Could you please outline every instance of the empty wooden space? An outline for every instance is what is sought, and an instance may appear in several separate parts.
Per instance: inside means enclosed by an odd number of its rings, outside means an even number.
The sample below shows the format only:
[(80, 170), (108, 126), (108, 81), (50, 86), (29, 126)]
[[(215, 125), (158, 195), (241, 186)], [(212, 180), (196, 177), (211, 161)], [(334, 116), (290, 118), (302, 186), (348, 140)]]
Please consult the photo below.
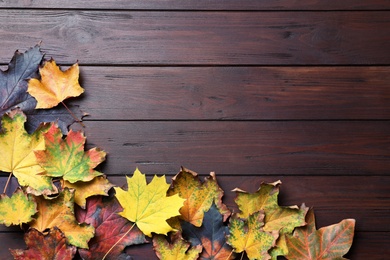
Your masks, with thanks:
[[(390, 3), (384, 0), (328, 1), (307, 0), (297, 1), (225, 0), (153, 1), (149, 0), (33, 1), (0, 1), (0, 65), (5, 68), (16, 49), (24, 51), (42, 41), (41, 47), (48, 58), (52, 57), (65, 68), (78, 61), (81, 66), (81, 84), (86, 91), (83, 97), (69, 101), (90, 115), (84, 117), (88, 148), (96, 146), (108, 152), (107, 161), (99, 167), (115, 185), (125, 185), (125, 175), (131, 175), (136, 167), (149, 176), (166, 174), (169, 180), (184, 166), (205, 176), (214, 170), (220, 185), (225, 191), (224, 202), (234, 209), (234, 187), (256, 192), (261, 182), (281, 181), (280, 205), (299, 205), (303, 203), (315, 209), (318, 228), (349, 218), (357, 219), (354, 243), (347, 257), (351, 259), (384, 259), (390, 252), (390, 192)], [(8, 248), (26, 248), (19, 227), (8, 228), (0, 226), (0, 259), (11, 259)], [(134, 259), (157, 259), (150, 245), (129, 247), (127, 251)], [(7, 174), (0, 174), (0, 188), (5, 185)], [(13, 179), (12, 188), (18, 185)]]

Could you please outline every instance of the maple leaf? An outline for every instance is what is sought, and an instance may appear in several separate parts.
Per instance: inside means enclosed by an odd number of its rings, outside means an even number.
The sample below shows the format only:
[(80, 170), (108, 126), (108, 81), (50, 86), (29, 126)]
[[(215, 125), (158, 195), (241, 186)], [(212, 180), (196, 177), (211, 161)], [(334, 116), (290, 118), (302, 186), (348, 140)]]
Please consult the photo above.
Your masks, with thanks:
[(46, 172), (45, 175), (53, 177), (63, 177), (63, 179), (72, 183), (79, 181), (87, 182), (98, 176), (103, 174), (92, 169), (105, 160), (106, 153), (97, 148), (93, 148), (85, 152), (84, 147), (86, 138), (84, 136), (81, 132), (75, 132), (70, 130), (64, 141), (62, 138), (62, 132), (54, 123), (44, 135), (45, 138), (46, 150), (42, 151), (36, 151), (35, 155), (38, 162)]
[(17, 178), (20, 185), (24, 186), (28, 186), (32, 188), (31, 192), (37, 195), (42, 194), (50, 194), (57, 191), (55, 190), (50, 178), (40, 174), (45, 171), (38, 163), (34, 155), (34, 151), (45, 149), (45, 144), (43, 136), (43, 132), (46, 131), (49, 125), (43, 125), (32, 134), (30, 135), (25, 131), (24, 126), (27, 117), (19, 110), (17, 109), (5, 114), (2, 118), (2, 131), (0, 134), (0, 171), (13, 173), (12, 174)]
[(61, 231), (55, 228), (48, 232), (48, 234), (43, 234), (38, 231), (34, 229), (31, 229), (25, 234), (24, 239), (28, 247), (29, 248), (25, 250), (21, 249), (10, 249), (10, 251), (13, 256), (15, 260), (41, 259), (45, 259), (72, 260), (76, 253), (76, 247), (67, 245), (65, 236)]
[(19, 225), (23, 223), (28, 223), (33, 219), (32, 217), (37, 211), (35, 202), (32, 196), (28, 194), (28, 195), (23, 192), (22, 189), (18, 188), (11, 197), (6, 196), (8, 195), (2, 194), (0, 196), (0, 223), (7, 226), (14, 225)]
[(286, 240), (289, 252), (286, 256), (287, 259), (307, 260), (320, 259), (346, 259), (342, 257), (348, 252), (351, 246), (353, 240), (355, 223), (355, 219), (346, 219), (337, 224), (332, 225), (316, 230), (314, 211), (310, 210), (306, 216), (307, 226), (298, 228), (294, 231), (293, 235), (287, 236)]
[(88, 242), (94, 235), (94, 229), (92, 226), (85, 224), (80, 224), (76, 221), (74, 213), (74, 190), (70, 190), (66, 188), (55, 198), (48, 200), (42, 196), (36, 197), (38, 213), (37, 214), (36, 219), (31, 222), (30, 227), (34, 228), (41, 232), (45, 232), (48, 229), (58, 227), (64, 234), (70, 244), (82, 248), (88, 248)]
[(251, 215), (245, 220), (240, 219), (236, 216), (233, 216), (230, 220), (229, 227), (230, 233), (228, 237), (228, 243), (233, 247), (235, 252), (238, 253), (245, 251), (249, 259), (269, 259), (272, 257), (267, 253), (271, 248), (275, 246), (276, 240), (278, 237), (278, 231), (267, 232), (263, 230), (264, 224), (264, 214), (261, 210)]
[(176, 232), (171, 235), (170, 239), (171, 243), (168, 242), (163, 235), (155, 235), (153, 238), (153, 247), (159, 259), (170, 260), (178, 260), (176, 259), (185, 260), (194, 260), (198, 259), (198, 257), (202, 250), (202, 246), (200, 245), (190, 248), (190, 244), (188, 242), (184, 241), (182, 237), (180, 236), (180, 232)]
[(305, 218), (308, 208), (303, 204), (300, 208), (296, 206), (282, 207), (278, 205), (278, 198), (280, 181), (268, 184), (262, 183), (256, 193), (248, 193), (239, 189), (233, 189), (237, 194), (235, 201), (241, 212), (237, 215), (242, 218), (246, 218), (252, 214), (260, 210), (263, 210), (265, 214), (265, 223), (264, 230), (270, 232), (275, 230), (279, 231), (280, 236), (277, 242), (277, 246), (271, 252), (274, 258), (278, 255), (282, 255), (287, 253), (285, 241), (283, 237), (286, 234), (291, 234), (295, 227), (305, 226)]
[(96, 177), (92, 180), (88, 182), (84, 182), (80, 181), (73, 183), (63, 180), (61, 180), (61, 184), (62, 188), (66, 187), (71, 189), (75, 189), (75, 203), (81, 207), (81, 208), (85, 209), (86, 203), (86, 198), (87, 198), (94, 195), (104, 195), (108, 196), (108, 192), (114, 185), (109, 182), (106, 178), (102, 176), (97, 176), (99, 177)]
[(61, 102), (70, 97), (76, 97), (82, 94), (84, 90), (79, 84), (79, 68), (77, 63), (73, 65), (67, 70), (63, 72), (52, 58), (51, 60), (44, 63), (44, 66), (39, 68), (39, 71), (41, 76), (40, 80), (33, 78), (29, 80), (28, 85), (28, 93), (32, 95), (37, 101), (36, 108), (51, 108), (57, 106)]
[(188, 222), (183, 221), (181, 222), (183, 237), (190, 242), (193, 247), (198, 245), (202, 245), (203, 249), (201, 254), (200, 259), (224, 259), (222, 260), (234, 259), (234, 255), (230, 246), (226, 242), (226, 236), (229, 232), (228, 228), (223, 222), (223, 217), (214, 203), (210, 208), (204, 215), (203, 223), (201, 227), (197, 227)]
[(27, 79), (34, 77), (37, 77), (37, 73), (40, 62), (42, 61), (43, 56), (38, 45), (33, 48), (31, 48), (24, 53), (16, 51), (6, 71), (0, 71), (0, 116), (14, 108), (19, 107), (24, 110), (24, 108), (29, 107), (31, 103), (35, 103), (34, 99), (27, 92)]
[[(39, 44), (23, 53), (16, 51), (6, 71), (0, 71), (0, 117), (15, 108), (20, 108), (28, 116), (27, 123), (25, 127), (28, 133), (31, 133), (37, 129), (42, 122), (50, 122), (57, 121), (62, 131), (66, 134), (68, 126), (75, 122), (75, 119), (67, 111), (64, 107), (61, 107), (49, 110), (37, 110), (35, 109), (37, 102), (27, 91), (28, 85), (27, 80), (29, 79), (38, 77), (38, 68), (44, 56), (40, 49)], [(70, 106), (75, 113), (75, 117), (82, 118), (81, 111), (74, 106)]]
[(174, 229), (166, 222), (167, 219), (180, 215), (179, 210), (183, 205), (184, 199), (180, 198), (178, 194), (167, 197), (167, 191), (170, 185), (166, 183), (165, 176), (160, 177), (154, 176), (151, 182), (147, 184), (145, 176), (137, 168), (131, 178), (126, 176), (128, 186), (128, 190), (125, 191), (118, 187), (114, 188), (116, 192), (116, 197), (121, 205), (125, 209), (119, 214), (137, 225), (140, 230), (146, 235), (150, 237), (152, 232), (159, 234), (166, 234)]
[(125, 233), (132, 227), (132, 223), (118, 214), (123, 209), (117, 200), (113, 197), (94, 196), (87, 199), (86, 209), (82, 209), (77, 207), (75, 212), (78, 222), (90, 224), (95, 228), (95, 235), (88, 243), (90, 249), (79, 249), (80, 256), (84, 259), (102, 259), (108, 251), (112, 248), (111, 252), (107, 255), (107, 259), (118, 259), (123, 252), (126, 246), (145, 243), (147, 242), (144, 235), (139, 229), (135, 227), (127, 234)]
[(226, 205), (222, 204), (223, 191), (219, 186), (216, 180), (215, 174), (211, 173), (209, 177), (206, 177), (204, 183), (201, 183), (196, 173), (184, 168), (172, 179), (172, 187), (168, 192), (169, 195), (177, 194), (182, 198), (186, 199), (183, 206), (180, 210), (181, 215), (180, 217), (186, 221), (189, 222), (198, 227), (202, 226), (204, 212), (208, 211), (214, 202), (224, 216), (224, 221), (230, 216), (230, 212)]

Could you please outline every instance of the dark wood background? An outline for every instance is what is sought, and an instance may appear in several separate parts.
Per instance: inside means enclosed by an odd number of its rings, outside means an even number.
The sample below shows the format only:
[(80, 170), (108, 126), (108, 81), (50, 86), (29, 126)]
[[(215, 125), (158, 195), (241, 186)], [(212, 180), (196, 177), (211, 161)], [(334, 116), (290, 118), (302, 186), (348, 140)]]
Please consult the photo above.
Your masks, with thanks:
[[(184, 1), (118, 0), (68, 1), (60, 0), (2, 0), (0, 4), (0, 64), (4, 69), (16, 49), (23, 51), (42, 41), (42, 50), (65, 68), (78, 60), (81, 67), (81, 82), (86, 91), (83, 97), (75, 101), (89, 116), (85, 118), (88, 147), (97, 146), (108, 152), (107, 162), (100, 169), (117, 185), (125, 184), (124, 174), (130, 175), (136, 167), (149, 175), (158, 174), (175, 175), (182, 165), (204, 176), (214, 170), (225, 193), (225, 202), (232, 208), (234, 195), (230, 190), (236, 187), (255, 192), (262, 181), (282, 180), (280, 205), (305, 204), (315, 208), (318, 228), (349, 218), (357, 219), (355, 240), (348, 257), (352, 259), (386, 259), (390, 252), (390, 98), (390, 2), (385, 0), (303, 0), (299, 1), (227, 0), (190, 0)], [(0, 227), (0, 259), (10, 259), (8, 248), (25, 248), (19, 229)], [(151, 245), (129, 249), (134, 259), (155, 259)], [(0, 177), (2, 186), (7, 177)]]

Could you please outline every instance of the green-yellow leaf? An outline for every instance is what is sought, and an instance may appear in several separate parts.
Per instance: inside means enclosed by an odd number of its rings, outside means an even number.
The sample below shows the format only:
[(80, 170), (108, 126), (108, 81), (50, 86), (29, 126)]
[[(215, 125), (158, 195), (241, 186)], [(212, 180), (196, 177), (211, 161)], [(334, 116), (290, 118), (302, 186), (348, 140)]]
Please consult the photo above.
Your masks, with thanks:
[(37, 211), (36, 204), (31, 194), (26, 195), (19, 187), (11, 197), (4, 194), (0, 194), (0, 224), (5, 224), (6, 226), (15, 225), (19, 225), (23, 223), (27, 223), (31, 221), (33, 216)]
[(72, 66), (64, 72), (57, 66), (55, 60), (51, 60), (45, 62), (44, 66), (39, 69), (40, 74), (42, 78), (40, 80), (33, 78), (29, 80), (28, 85), (28, 91), (37, 101), (36, 108), (51, 108), (57, 105), (61, 102), (67, 98), (72, 97), (76, 97), (83, 93), (84, 89), (79, 85), (79, 68), (77, 63)]
[(240, 219), (235, 216), (230, 219), (229, 227), (230, 233), (228, 237), (228, 243), (234, 248), (234, 252), (239, 253), (245, 251), (249, 259), (270, 259), (271, 257), (268, 252), (271, 248), (275, 246), (276, 240), (278, 237), (278, 232), (276, 231), (268, 232), (263, 230), (264, 221), (264, 213), (260, 211), (251, 215), (245, 220)]
[(179, 236), (179, 231), (175, 235), (171, 236), (171, 243), (168, 243), (164, 235), (157, 235), (153, 237), (153, 247), (159, 259), (166, 260), (194, 260), (198, 259), (199, 255), (202, 251), (202, 246), (198, 245), (190, 248), (190, 243), (183, 240), (181, 236)]
[(66, 187), (71, 189), (75, 189), (75, 203), (79, 205), (81, 208), (85, 209), (86, 203), (86, 198), (87, 198), (94, 195), (102, 195), (107, 196), (109, 191), (114, 185), (109, 182), (104, 176), (97, 176), (99, 177), (95, 177), (92, 181), (86, 182), (78, 181), (80, 182), (71, 183), (67, 181), (63, 180), (61, 182), (62, 187), (64, 188)]
[(4, 115), (2, 119), (2, 131), (0, 134), (0, 171), (13, 173), (12, 174), (17, 178), (20, 185), (32, 188), (31, 192), (36, 195), (43, 194), (50, 194), (56, 192), (50, 178), (43, 175), (44, 170), (38, 163), (34, 155), (34, 151), (46, 149), (43, 134), (43, 132), (47, 130), (48, 125), (42, 125), (33, 133), (31, 135), (27, 133), (24, 127), (24, 123), (26, 122), (26, 117), (21, 110), (14, 110), (9, 113)]
[(43, 233), (47, 229), (51, 229), (55, 227), (59, 228), (64, 233), (70, 244), (82, 248), (88, 248), (88, 242), (94, 235), (94, 229), (92, 226), (84, 224), (80, 224), (76, 221), (74, 213), (74, 190), (70, 190), (66, 187), (55, 199), (46, 199), (42, 196), (36, 198), (38, 211), (36, 219), (32, 222), (30, 226)]
[(87, 182), (102, 174), (99, 171), (92, 170), (98, 165), (105, 160), (106, 153), (96, 148), (93, 148), (85, 152), (84, 148), (86, 137), (80, 132), (75, 132), (70, 130), (66, 138), (62, 140), (62, 132), (54, 123), (44, 135), (46, 147), (46, 150), (42, 151), (36, 151), (35, 153), (37, 160), (46, 172), (46, 176), (57, 177), (63, 177), (63, 179), (72, 183), (79, 181)]
[(154, 176), (151, 183), (147, 184), (145, 176), (137, 168), (136, 170), (131, 178), (127, 177), (128, 190), (126, 191), (118, 187), (115, 188), (116, 193), (116, 197), (121, 205), (125, 209), (119, 214), (122, 216), (135, 223), (144, 234), (150, 237), (152, 236), (152, 232), (159, 234), (166, 234), (174, 229), (165, 221), (168, 219), (180, 215), (179, 210), (183, 205), (184, 199), (180, 198), (177, 194), (172, 196), (167, 197), (167, 191), (170, 185), (166, 183), (165, 176), (160, 177)]
[(204, 216), (204, 213), (208, 211), (214, 202), (221, 213), (224, 217), (224, 221), (230, 216), (230, 212), (227, 207), (227, 206), (222, 203), (223, 191), (219, 186), (216, 180), (215, 174), (211, 173), (209, 177), (206, 177), (204, 182), (202, 183), (196, 173), (182, 167), (182, 170), (173, 178), (172, 187), (168, 192), (169, 195), (177, 194), (182, 198), (186, 199), (183, 206), (180, 210), (181, 218), (197, 227), (201, 227)]

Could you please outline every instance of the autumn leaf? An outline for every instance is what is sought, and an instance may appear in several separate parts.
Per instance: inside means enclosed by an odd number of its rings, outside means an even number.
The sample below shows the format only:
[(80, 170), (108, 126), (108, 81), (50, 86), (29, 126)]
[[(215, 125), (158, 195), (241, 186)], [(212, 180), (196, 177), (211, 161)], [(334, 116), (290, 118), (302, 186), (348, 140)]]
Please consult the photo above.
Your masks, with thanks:
[(92, 180), (88, 182), (84, 182), (80, 181), (73, 183), (63, 180), (61, 180), (61, 184), (62, 188), (66, 187), (71, 189), (75, 189), (75, 203), (81, 207), (81, 208), (85, 209), (86, 203), (86, 198), (87, 198), (94, 195), (103, 195), (108, 196), (108, 192), (114, 185), (109, 182), (108, 179), (102, 176), (97, 176), (99, 177), (96, 177)]
[(204, 212), (208, 211), (214, 202), (224, 216), (224, 222), (230, 215), (230, 210), (222, 203), (223, 191), (219, 186), (216, 180), (215, 174), (211, 173), (209, 177), (206, 177), (204, 182), (202, 183), (196, 173), (183, 168), (172, 180), (172, 187), (168, 192), (169, 195), (177, 194), (182, 198), (186, 199), (183, 206), (180, 210), (181, 218), (188, 222), (189, 222), (198, 227), (202, 226)]
[(5, 224), (6, 226), (15, 225), (19, 225), (23, 223), (28, 223), (33, 219), (32, 217), (37, 211), (36, 204), (32, 196), (28, 194), (28, 195), (23, 192), (22, 189), (18, 188), (11, 197), (6, 196), (8, 195), (2, 194), (0, 196), (0, 224)]
[(153, 247), (159, 259), (166, 260), (196, 260), (202, 250), (202, 246), (198, 245), (190, 248), (190, 244), (188, 242), (184, 241), (182, 237), (180, 236), (180, 232), (175, 232), (170, 237), (171, 243), (168, 242), (163, 235), (155, 235), (153, 238)]
[(70, 190), (66, 188), (55, 198), (49, 200), (42, 197), (44, 196), (36, 197), (38, 213), (35, 220), (31, 222), (30, 227), (34, 228), (41, 232), (45, 232), (47, 229), (51, 229), (55, 227), (59, 228), (64, 233), (70, 244), (82, 248), (88, 248), (88, 242), (94, 235), (94, 228), (86, 224), (80, 224), (76, 221), (74, 213), (74, 190)]
[(214, 203), (207, 212), (205, 212), (202, 227), (197, 227), (188, 222), (184, 221), (181, 222), (183, 237), (190, 242), (193, 247), (200, 245), (203, 247), (203, 250), (200, 257), (202, 259), (219, 259), (223, 260), (234, 259), (234, 255), (231, 247), (227, 243), (226, 236), (229, 232), (228, 228), (223, 221), (223, 217)]
[(263, 230), (264, 224), (264, 214), (261, 210), (251, 215), (245, 220), (240, 219), (238, 216), (233, 216), (230, 220), (229, 227), (230, 233), (228, 237), (228, 243), (234, 248), (234, 252), (240, 253), (245, 251), (249, 259), (270, 259), (271, 257), (268, 252), (271, 248), (275, 246), (276, 240), (278, 237), (278, 231), (267, 232)]
[(119, 214), (123, 217), (136, 224), (141, 231), (146, 235), (150, 237), (152, 232), (159, 234), (166, 234), (174, 229), (165, 221), (168, 219), (180, 215), (179, 210), (183, 205), (184, 199), (180, 198), (178, 194), (167, 197), (167, 191), (170, 185), (166, 183), (165, 176), (159, 177), (155, 176), (149, 184), (147, 184), (145, 176), (137, 168), (132, 177), (126, 177), (129, 190), (125, 191), (118, 187), (114, 188), (116, 192), (116, 197), (121, 205), (125, 209)]
[(52, 183), (50, 178), (41, 174), (45, 171), (38, 163), (35, 157), (34, 151), (45, 149), (45, 144), (43, 134), (50, 125), (43, 125), (32, 134), (30, 135), (25, 131), (24, 126), (26, 119), (26, 117), (20, 110), (16, 109), (4, 115), (2, 119), (2, 131), (0, 134), (0, 171), (12, 173), (17, 178), (20, 185), (23, 186), (28, 186), (32, 188), (31, 192), (37, 195), (42, 194), (50, 194), (56, 191)]
[(16, 51), (6, 71), (0, 71), (0, 113), (1, 117), (5, 113), (17, 107), (21, 108), (23, 111), (27, 107), (31, 107), (31, 103), (35, 104), (35, 100), (27, 92), (27, 79), (37, 77), (38, 68), (43, 56), (42, 52), (40, 50), (39, 46), (32, 47), (24, 53)]
[(300, 207), (296, 206), (282, 207), (278, 205), (278, 198), (280, 181), (276, 182), (267, 184), (263, 183), (260, 186), (257, 192), (253, 193), (249, 193), (239, 189), (233, 189), (237, 194), (235, 201), (240, 210), (238, 217), (245, 218), (258, 211), (263, 210), (265, 214), (264, 224), (264, 230), (270, 232), (275, 230), (280, 232), (280, 236), (277, 242), (277, 245), (271, 252), (274, 258), (279, 255), (287, 253), (285, 241), (283, 237), (286, 234), (291, 234), (295, 227), (305, 226), (305, 217), (308, 209), (304, 204)]
[(355, 220), (353, 219), (346, 219), (337, 224), (332, 225), (316, 230), (314, 211), (310, 210), (306, 216), (307, 226), (298, 228), (294, 231), (293, 235), (287, 236), (287, 244), (289, 253), (286, 256), (287, 259), (293, 260), (333, 259), (346, 259), (342, 257), (348, 252), (352, 244), (354, 234)]
[[(123, 209), (117, 200), (113, 197), (94, 196), (87, 199), (86, 209), (76, 208), (76, 217), (78, 222), (90, 224), (95, 228), (95, 235), (88, 243), (90, 249), (79, 249), (80, 256), (84, 259), (102, 259), (107, 252), (112, 248), (110, 252), (107, 257), (107, 259), (118, 259), (123, 252), (126, 246), (145, 243), (147, 242), (143, 233), (136, 227), (132, 228), (131, 232), (127, 233), (128, 230), (132, 227), (132, 223), (118, 214), (123, 210)], [(116, 244), (116, 245), (113, 249), (112, 247)]]
[(38, 231), (34, 229), (31, 229), (25, 234), (24, 239), (28, 248), (27, 250), (19, 249), (10, 249), (10, 251), (13, 256), (15, 260), (26, 260), (45, 259), (72, 260), (76, 253), (76, 247), (67, 245), (65, 236), (61, 231), (55, 228), (48, 232), (48, 234), (43, 234)]
[[(34, 132), (42, 122), (57, 122), (64, 134), (68, 132), (67, 127), (76, 121), (75, 120), (64, 107), (60, 107), (48, 110), (36, 110), (35, 108), (37, 103), (36, 99), (27, 92), (28, 84), (27, 80), (38, 77), (38, 68), (43, 58), (43, 54), (40, 49), (39, 44), (23, 53), (16, 51), (6, 71), (0, 71), (0, 118), (7, 112), (10, 112), (12, 109), (19, 108), (27, 115), (27, 122), (25, 126), (28, 133)], [(82, 119), (83, 115), (77, 106), (68, 105), (77, 117)]]
[(43, 67), (39, 68), (39, 71), (41, 76), (40, 80), (33, 78), (29, 80), (28, 85), (28, 93), (32, 95), (37, 101), (36, 108), (51, 108), (57, 106), (61, 102), (70, 97), (76, 97), (82, 94), (84, 90), (79, 84), (79, 68), (77, 63), (72, 66), (67, 70), (63, 72), (52, 58), (50, 61), (46, 61)]
[(61, 131), (54, 123), (44, 135), (45, 138), (46, 150), (42, 151), (36, 151), (35, 155), (38, 162), (46, 172), (45, 175), (53, 177), (63, 177), (63, 179), (72, 183), (79, 181), (87, 182), (102, 174), (99, 171), (92, 170), (105, 159), (106, 153), (97, 148), (93, 148), (85, 152), (84, 147), (86, 138), (84, 136), (81, 132), (75, 132), (70, 130), (65, 140), (63, 140)]

